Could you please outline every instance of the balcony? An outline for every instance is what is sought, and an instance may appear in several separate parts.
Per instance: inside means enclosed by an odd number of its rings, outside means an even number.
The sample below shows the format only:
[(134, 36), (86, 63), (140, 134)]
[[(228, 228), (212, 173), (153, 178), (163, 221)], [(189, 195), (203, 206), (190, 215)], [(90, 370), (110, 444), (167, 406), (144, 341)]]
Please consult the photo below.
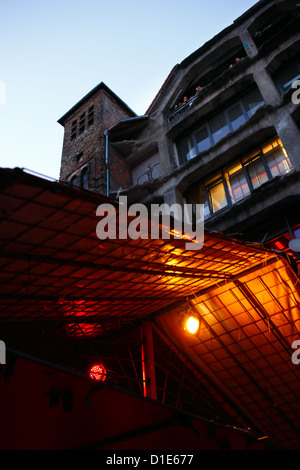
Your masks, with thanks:
[(187, 111), (192, 105), (195, 100), (196, 100), (197, 96), (197, 94), (196, 94), (185, 102), (185, 103), (180, 105), (167, 117), (167, 121), (170, 122), (174, 119), (180, 115), (181, 115)]

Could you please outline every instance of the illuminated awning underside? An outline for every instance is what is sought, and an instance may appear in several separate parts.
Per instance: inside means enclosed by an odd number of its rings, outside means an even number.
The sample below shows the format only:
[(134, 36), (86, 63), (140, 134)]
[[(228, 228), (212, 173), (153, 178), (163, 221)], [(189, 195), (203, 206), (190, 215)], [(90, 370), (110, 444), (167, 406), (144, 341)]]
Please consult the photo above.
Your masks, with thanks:
[[(185, 251), (185, 240), (99, 240), (96, 235), (96, 210), (99, 204), (109, 202), (106, 198), (91, 192), (78, 190), (16, 170), (1, 170), (0, 177), (1, 192), (0, 259), (0, 323), (13, 328), (32, 322), (59, 323), (65, 325), (65, 335), (77, 335), (81, 330), (92, 337), (107, 335), (129, 325), (137, 320), (152, 319), (157, 330), (200, 371), (264, 434), (287, 448), (300, 448), (300, 391), (299, 368), (291, 361), (293, 341), (299, 339), (299, 286), (298, 279), (287, 258), (259, 246), (238, 241), (217, 233), (206, 232), (204, 247), (198, 251)], [(179, 320), (188, 309), (201, 315), (201, 327), (196, 336), (187, 336), (179, 325)]]

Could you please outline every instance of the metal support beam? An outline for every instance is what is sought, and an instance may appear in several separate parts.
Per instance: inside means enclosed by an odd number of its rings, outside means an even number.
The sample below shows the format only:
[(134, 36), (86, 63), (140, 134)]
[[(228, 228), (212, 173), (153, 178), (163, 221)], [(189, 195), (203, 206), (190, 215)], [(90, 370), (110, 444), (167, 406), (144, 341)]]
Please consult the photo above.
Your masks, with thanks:
[[(106, 271), (121, 272), (132, 274), (163, 276), (179, 277), (197, 279), (214, 278), (218, 280), (231, 280), (231, 274), (221, 273), (217, 271), (198, 268), (193, 268), (178, 266), (174, 266), (166, 264), (152, 263), (151, 262), (143, 263), (141, 268), (135, 268), (130, 265), (126, 266), (114, 264), (118, 259), (111, 257), (111, 263), (104, 264), (89, 262), (77, 261), (70, 258), (59, 258), (43, 255), (44, 256), (29, 253), (9, 252), (2, 251), (1, 257), (10, 259), (25, 260), (31, 263), (44, 263), (52, 265), (65, 266), (71, 266), (78, 269), (85, 268), (98, 271), (102, 270)], [(143, 268), (146, 264), (147, 268)]]
[(145, 397), (157, 400), (157, 392), (156, 383), (155, 366), (154, 353), (153, 340), (153, 336), (152, 323), (148, 321), (143, 322), (141, 329), (142, 331), (142, 364), (144, 395)]

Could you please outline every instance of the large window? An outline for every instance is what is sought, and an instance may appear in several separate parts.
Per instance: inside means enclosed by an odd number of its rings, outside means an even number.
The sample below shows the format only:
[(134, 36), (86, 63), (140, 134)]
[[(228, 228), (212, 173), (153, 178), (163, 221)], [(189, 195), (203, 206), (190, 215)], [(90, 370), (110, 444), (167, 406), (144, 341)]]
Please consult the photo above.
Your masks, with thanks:
[(192, 188), (187, 193), (187, 202), (193, 204), (204, 204), (204, 217), (205, 219), (245, 198), (254, 190), (273, 178), (290, 172), (292, 168), (289, 158), (278, 137), (250, 154), (233, 163), (228, 167), (223, 169), (199, 185)]
[(274, 80), (281, 94), (283, 94), (289, 90), (292, 84), (295, 80), (300, 79), (300, 59), (298, 59), (285, 65), (278, 70), (274, 76)]
[(215, 115), (207, 122), (180, 140), (178, 147), (181, 161), (184, 162), (193, 158), (201, 152), (207, 149), (218, 142), (228, 134), (236, 130), (249, 119), (264, 102), (258, 88), (254, 88), (229, 107)]

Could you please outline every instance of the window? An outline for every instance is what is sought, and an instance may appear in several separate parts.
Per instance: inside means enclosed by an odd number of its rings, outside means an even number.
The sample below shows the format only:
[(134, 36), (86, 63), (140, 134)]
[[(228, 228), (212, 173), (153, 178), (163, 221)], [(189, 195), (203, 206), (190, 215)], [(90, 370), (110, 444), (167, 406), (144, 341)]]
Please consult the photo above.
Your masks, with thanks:
[(210, 215), (210, 207), (208, 203), (207, 193), (206, 189), (204, 185), (201, 185), (191, 189), (188, 196), (190, 205), (191, 204), (203, 204), (204, 206), (204, 219), (207, 219)]
[(182, 140), (179, 145), (180, 153), (181, 155), (185, 155), (186, 160), (189, 160), (196, 156), (197, 154), (196, 146), (194, 142), (193, 136), (191, 135)]
[(199, 153), (207, 149), (211, 146), (211, 139), (209, 135), (209, 133), (207, 126), (202, 129), (199, 130), (195, 135), (196, 141), (196, 145), (198, 153)]
[(94, 122), (94, 105), (92, 105), (88, 110), (88, 126), (91, 126)]
[(250, 192), (249, 186), (246, 177), (243, 167), (241, 163), (238, 163), (231, 166), (231, 167), (224, 171), (225, 180), (227, 185), (232, 203), (234, 203), (247, 196)]
[(207, 193), (208, 191), (210, 205), (213, 213), (217, 212), (227, 206), (228, 204), (226, 193), (223, 181), (223, 178), (221, 174), (211, 180), (206, 183)]
[(80, 116), (79, 125), (79, 134), (80, 134), (84, 131), (85, 127), (85, 113), (84, 113)]
[(263, 148), (262, 151), (263, 153), (270, 171), (273, 178), (287, 173), (291, 171), (292, 167), (287, 154), (281, 143), (282, 142), (278, 139)]
[(206, 123), (180, 140), (178, 145), (180, 158), (183, 163), (193, 158), (201, 152), (206, 150), (218, 142), (227, 135), (237, 129), (249, 119), (264, 102), (258, 89), (259, 88), (254, 88), (229, 107), (215, 115)]
[(214, 144), (215, 143), (216, 143), (228, 134), (230, 131), (229, 127), (226, 120), (226, 116), (225, 113), (220, 113), (212, 119), (211, 119), (209, 124), (210, 126), (211, 131)]
[(77, 176), (73, 176), (71, 180), (71, 186), (73, 187), (77, 187)]
[(264, 104), (264, 102), (258, 89), (259, 88), (255, 88), (252, 90), (244, 96), (243, 101), (248, 117), (250, 118), (257, 110), (260, 107)]
[(244, 167), (251, 182), (253, 190), (257, 188), (267, 181), (269, 180), (268, 175), (264, 163), (261, 159), (261, 156), (258, 154), (254, 156), (249, 158), (244, 159), (243, 162)]
[(195, 204), (204, 204), (204, 218), (206, 219), (216, 213), (240, 201), (246, 197), (254, 190), (273, 178), (290, 172), (292, 168), (288, 155), (282, 145), (281, 141), (277, 138), (249, 155), (235, 162), (230, 166), (222, 170), (203, 183), (189, 190), (186, 196), (188, 203)]
[(76, 163), (78, 163), (82, 160), (83, 156), (83, 152), (79, 152), (81, 153), (77, 154), (75, 158), (76, 158)]
[(240, 127), (240, 126), (246, 122), (246, 117), (240, 103), (238, 103), (228, 110), (228, 116), (232, 129), (235, 130)]
[(300, 59), (297, 59), (297, 60), (288, 64), (285, 64), (284, 67), (279, 70), (274, 76), (274, 80), (280, 93), (283, 94), (290, 89), (290, 88), (292, 84), (295, 80), (300, 79)]
[(77, 130), (77, 120), (75, 120), (72, 122), (71, 129), (71, 140), (74, 140), (76, 138)]
[(88, 177), (88, 168), (87, 167), (83, 168), (83, 169), (81, 173), (81, 177), (82, 187), (84, 190), (88, 185), (89, 182)]
[[(293, 23), (293, 19), (299, 15), (299, 10), (282, 11), (275, 5), (274, 5), (254, 22), (249, 29), (249, 31), (253, 38), (255, 43), (258, 48), (266, 42), (271, 40), (271, 38), (275, 37), (288, 29)], [(264, 18), (266, 18), (266, 22), (264, 22)], [(289, 3), (294, 3), (292, 2), (286, 2)]]

